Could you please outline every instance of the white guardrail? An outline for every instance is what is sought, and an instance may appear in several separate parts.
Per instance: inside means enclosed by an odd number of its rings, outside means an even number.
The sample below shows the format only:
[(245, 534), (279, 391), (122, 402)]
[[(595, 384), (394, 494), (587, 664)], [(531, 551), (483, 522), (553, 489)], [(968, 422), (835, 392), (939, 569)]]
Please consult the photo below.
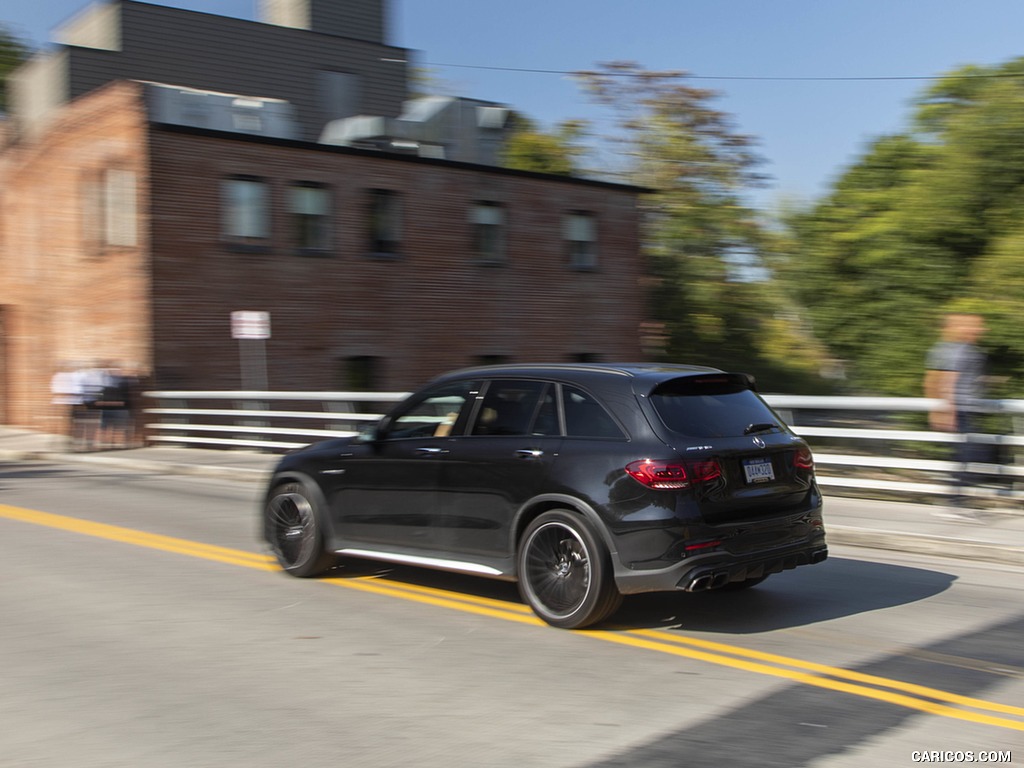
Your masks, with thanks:
[[(953, 444), (963, 436), (920, 428), (928, 422), (922, 415), (935, 407), (937, 401), (921, 398), (764, 395), (766, 400), (797, 433), (806, 438), (814, 450), (820, 485), (872, 495), (905, 494), (945, 495), (953, 493), (952, 476), (965, 467), (949, 459)], [(378, 420), (394, 403), (405, 398), (407, 393), (381, 392), (185, 391), (155, 391), (145, 393), (154, 406), (145, 408), (147, 441), (188, 446), (282, 451), (298, 448), (324, 438), (354, 436), (361, 425)], [(989, 401), (989, 420), (995, 423), (999, 432), (973, 435), (971, 440), (990, 447), (990, 461), (968, 466), (982, 481), (972, 489), (977, 495), (1024, 500), (1024, 400)]]

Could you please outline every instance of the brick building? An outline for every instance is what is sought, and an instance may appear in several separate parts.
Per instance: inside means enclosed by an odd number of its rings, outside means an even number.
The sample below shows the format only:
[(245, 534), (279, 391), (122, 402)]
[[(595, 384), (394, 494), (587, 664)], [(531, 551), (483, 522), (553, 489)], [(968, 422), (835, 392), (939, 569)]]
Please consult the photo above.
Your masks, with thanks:
[[(374, 110), (373, 125), (401, 123), (402, 99), (369, 95), (368, 81), (404, 91), (404, 75), (371, 73), (377, 62), (365, 47), (383, 48), (380, 0), (279, 0), (274, 7), (309, 11), (303, 18), (357, 19), (360, 37), (232, 20), (129, 2), (102, 7), (90, 25), (76, 19), (76, 42), (27, 65), (20, 79), (52, 84), (55, 69), (82, 86), (16, 100), (0, 153), (0, 422), (47, 429), (50, 376), (63, 364), (113, 360), (139, 366), (158, 388), (237, 389), (243, 385), (239, 341), (232, 338), (230, 318), (234, 311), (269, 312), (272, 336), (264, 343), (268, 388), (281, 390), (408, 389), (449, 368), (493, 360), (641, 359), (639, 332), (642, 316), (636, 187), (506, 170), (486, 163), (452, 160), (454, 147), (420, 145), (421, 151), (384, 151), (359, 114)], [(222, 32), (221, 58), (247, 34), (264, 44), (278, 34), (291, 46), (297, 34), (342, 51), (347, 70), (332, 80), (322, 62), (292, 68), (311, 89), (263, 84), (258, 71), (205, 78), (194, 72), (138, 71), (136, 62), (84, 78), (67, 65), (97, 52), (78, 48), (85, 41), (112, 40), (110, 23), (117, 27), (120, 50), (101, 52), (142, 62), (147, 17), (166, 31), (213, 25)], [(367, 141), (341, 146), (316, 141), (318, 130), (340, 118), (352, 119)], [(324, 6), (361, 11), (352, 18), (322, 13)], [(317, 93), (335, 101), (336, 110), (316, 106)], [(152, 60), (174, 57), (162, 42)], [(476, 102), (468, 113), (494, 117)], [(181, 105), (203, 106), (199, 120)]]

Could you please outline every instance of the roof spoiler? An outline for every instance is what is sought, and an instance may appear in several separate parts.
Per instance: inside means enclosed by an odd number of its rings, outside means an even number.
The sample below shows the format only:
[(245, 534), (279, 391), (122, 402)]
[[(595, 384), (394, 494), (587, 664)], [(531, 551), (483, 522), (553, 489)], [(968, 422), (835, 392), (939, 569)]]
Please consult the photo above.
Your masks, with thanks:
[(725, 393), (746, 390), (757, 391), (755, 376), (750, 374), (740, 373), (713, 372), (696, 374), (674, 378), (660, 383), (651, 391), (650, 395), (694, 395), (713, 391), (717, 393)]

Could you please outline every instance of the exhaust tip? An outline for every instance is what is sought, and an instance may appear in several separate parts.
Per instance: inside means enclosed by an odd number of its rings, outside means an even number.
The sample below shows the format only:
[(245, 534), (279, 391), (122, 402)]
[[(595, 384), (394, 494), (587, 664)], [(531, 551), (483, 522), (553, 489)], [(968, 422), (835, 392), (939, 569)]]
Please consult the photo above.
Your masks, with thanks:
[(723, 586), (729, 582), (730, 577), (728, 571), (720, 571), (711, 573), (704, 573), (693, 578), (688, 583), (684, 588), (686, 592), (693, 592), (706, 591), (719, 588)]
[(687, 591), (691, 592), (704, 591), (710, 589), (712, 581), (712, 576), (709, 574), (705, 574), (697, 577), (690, 582), (686, 589)]

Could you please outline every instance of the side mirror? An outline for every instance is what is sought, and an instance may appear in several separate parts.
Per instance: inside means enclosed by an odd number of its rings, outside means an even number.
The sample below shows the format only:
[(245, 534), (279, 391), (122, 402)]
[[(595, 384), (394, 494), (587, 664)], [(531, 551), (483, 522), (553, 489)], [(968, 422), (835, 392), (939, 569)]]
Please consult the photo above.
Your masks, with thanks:
[(374, 443), (383, 438), (389, 425), (389, 419), (386, 416), (377, 422), (367, 423), (362, 423), (358, 428), (355, 440), (360, 443)]

